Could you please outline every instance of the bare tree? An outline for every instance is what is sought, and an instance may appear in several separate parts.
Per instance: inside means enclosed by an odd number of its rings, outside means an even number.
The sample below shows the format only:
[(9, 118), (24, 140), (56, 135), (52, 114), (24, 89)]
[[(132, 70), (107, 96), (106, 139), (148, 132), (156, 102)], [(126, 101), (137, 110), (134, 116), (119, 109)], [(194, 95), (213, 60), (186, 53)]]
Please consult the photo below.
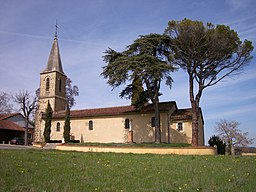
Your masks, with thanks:
[(235, 152), (234, 148), (240, 146), (245, 147), (253, 143), (254, 138), (252, 139), (251, 140), (248, 136), (248, 132), (242, 133), (242, 132), (238, 127), (240, 124), (238, 122), (234, 121), (229, 121), (224, 119), (219, 122), (216, 123), (216, 125), (215, 129), (221, 139), (228, 145), (229, 151), (229, 152), (232, 156)]
[(10, 103), (11, 95), (10, 95), (7, 93), (3, 91), (0, 91), (0, 113), (11, 113), (13, 110), (13, 105)]
[(31, 95), (28, 91), (24, 91), (24, 90), (17, 93), (13, 96), (13, 98), (14, 102), (21, 106), (19, 110), (21, 111), (25, 118), (25, 145), (28, 145), (28, 127), (30, 115), (32, 114), (35, 109), (36, 105), (36, 101), (37, 101), (36, 97), (32, 96)]
[(74, 97), (79, 95), (79, 90), (77, 85), (73, 85), (72, 87), (72, 80), (69, 78), (67, 78), (66, 83), (66, 96), (67, 102), (69, 106), (69, 108), (72, 108), (76, 103), (75, 104), (75, 99)]

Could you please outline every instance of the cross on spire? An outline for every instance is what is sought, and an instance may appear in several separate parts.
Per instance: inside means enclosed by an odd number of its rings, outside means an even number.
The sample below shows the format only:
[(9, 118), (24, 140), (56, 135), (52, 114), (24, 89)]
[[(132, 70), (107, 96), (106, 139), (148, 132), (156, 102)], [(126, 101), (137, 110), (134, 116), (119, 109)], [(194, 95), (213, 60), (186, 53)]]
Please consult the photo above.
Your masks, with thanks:
[(56, 18), (55, 31), (55, 37), (57, 40), (58, 30), (57, 20)]

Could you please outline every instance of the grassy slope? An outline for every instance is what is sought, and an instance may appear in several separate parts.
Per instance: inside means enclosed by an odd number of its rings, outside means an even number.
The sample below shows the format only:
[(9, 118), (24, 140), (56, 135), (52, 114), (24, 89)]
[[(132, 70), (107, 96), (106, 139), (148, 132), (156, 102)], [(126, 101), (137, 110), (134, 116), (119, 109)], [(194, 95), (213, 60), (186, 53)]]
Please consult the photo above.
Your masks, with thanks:
[(143, 155), (125, 154), (103, 153), (89, 153), (67, 152), (48, 150), (0, 150), (0, 191), (63, 191), (153, 191), (233, 191), (256, 191), (256, 187), (255, 183), (256, 179), (256, 157), (205, 156), (187, 156), (165, 155)]

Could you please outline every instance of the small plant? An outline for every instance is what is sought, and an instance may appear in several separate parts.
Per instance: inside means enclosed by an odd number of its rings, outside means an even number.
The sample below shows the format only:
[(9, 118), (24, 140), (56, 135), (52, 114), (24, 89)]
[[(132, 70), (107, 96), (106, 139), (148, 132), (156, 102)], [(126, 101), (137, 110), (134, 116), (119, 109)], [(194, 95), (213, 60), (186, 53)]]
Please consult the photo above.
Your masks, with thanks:
[(217, 146), (217, 153), (220, 154), (225, 154), (225, 149), (226, 145), (225, 142), (223, 142), (220, 138), (220, 137), (214, 135), (211, 137), (210, 138), (208, 142), (209, 145), (213, 147), (216, 146)]

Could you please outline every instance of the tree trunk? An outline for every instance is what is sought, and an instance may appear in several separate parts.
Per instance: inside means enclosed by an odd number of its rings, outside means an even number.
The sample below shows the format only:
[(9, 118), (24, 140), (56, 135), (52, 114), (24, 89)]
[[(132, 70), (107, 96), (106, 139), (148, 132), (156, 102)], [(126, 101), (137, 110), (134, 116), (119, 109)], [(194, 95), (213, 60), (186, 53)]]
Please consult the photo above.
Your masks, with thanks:
[(228, 143), (228, 147), (229, 151), (228, 150), (229, 155), (235, 155), (235, 151), (234, 146), (232, 142), (232, 139), (229, 139)]
[(25, 117), (25, 135), (24, 138), (26, 147), (28, 144), (28, 123), (29, 121), (27, 117)]
[(192, 145), (194, 146), (198, 146), (198, 115), (199, 117), (198, 112), (198, 108), (195, 101), (191, 103), (192, 105)]
[(158, 97), (153, 104), (154, 105), (155, 119), (155, 143), (161, 143), (161, 134), (160, 121), (160, 117), (159, 106), (159, 102)]
[(199, 111), (199, 103), (201, 94), (202, 92), (202, 88), (201, 90), (199, 86), (199, 90), (196, 96), (196, 99), (194, 96), (194, 84), (193, 77), (191, 74), (189, 77), (189, 89), (190, 99), (192, 110), (192, 146), (198, 146), (198, 129)]

